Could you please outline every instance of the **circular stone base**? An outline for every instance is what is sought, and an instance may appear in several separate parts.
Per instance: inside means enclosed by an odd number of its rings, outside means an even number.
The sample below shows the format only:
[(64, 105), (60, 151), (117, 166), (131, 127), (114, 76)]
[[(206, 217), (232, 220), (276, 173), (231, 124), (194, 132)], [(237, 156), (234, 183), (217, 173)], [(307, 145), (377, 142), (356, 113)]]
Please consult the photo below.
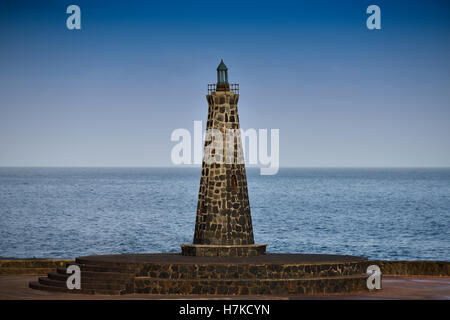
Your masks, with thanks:
[(66, 286), (67, 274), (65, 268), (60, 268), (46, 277), (39, 278), (39, 281), (30, 283), (31, 288), (50, 291), (57, 291), (73, 293), (122, 294), (144, 293), (149, 294), (206, 295), (287, 295), (345, 293), (368, 290), (366, 285), (368, 260), (362, 257), (337, 255), (303, 254), (271, 254), (243, 257), (212, 257), (184, 256), (180, 254), (123, 254), (121, 255), (107, 255), (87, 256), (76, 258), (75, 263), (81, 268), (81, 290), (68, 290)]
[(258, 256), (265, 255), (266, 251), (266, 244), (237, 245), (212, 245), (190, 244), (182, 244), (181, 247), (182, 251), (182, 255), (186, 256), (209, 257), (241, 257)]
[(76, 258), (76, 262), (81, 264), (98, 265), (112, 265), (120, 267), (130, 266), (135, 267), (157, 264), (244, 264), (285, 265), (289, 264), (314, 265), (320, 265), (329, 264), (336, 265), (342, 263), (351, 263), (364, 262), (368, 261), (366, 257), (343, 255), (319, 254), (276, 254), (270, 253), (261, 256), (243, 257), (204, 257), (184, 256), (178, 253), (149, 253), (147, 254), (120, 254), (83, 256)]

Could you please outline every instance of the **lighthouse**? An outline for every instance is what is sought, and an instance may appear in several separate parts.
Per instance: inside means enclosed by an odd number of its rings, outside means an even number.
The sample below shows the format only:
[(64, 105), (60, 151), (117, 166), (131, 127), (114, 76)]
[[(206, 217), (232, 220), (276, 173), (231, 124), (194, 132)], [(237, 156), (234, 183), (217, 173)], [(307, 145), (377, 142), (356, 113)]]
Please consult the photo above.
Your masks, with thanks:
[[(204, 148), (194, 235), (193, 244), (182, 244), (182, 254), (193, 256), (253, 256), (265, 254), (266, 244), (254, 244), (254, 239), (248, 191), (245, 165), (244, 161), (238, 111), (239, 89), (239, 84), (228, 84), (228, 69), (222, 59), (217, 68), (217, 84), (208, 84), (208, 93), (206, 97), (208, 104), (207, 131)], [(209, 131), (217, 134), (208, 135)]]
[[(365, 257), (339, 255), (266, 253), (266, 244), (255, 244), (254, 239), (247, 184), (246, 172), (243, 156), (238, 111), (239, 85), (228, 83), (228, 69), (222, 60), (217, 69), (217, 82), (208, 86), (208, 115), (193, 243), (181, 245), (181, 253), (140, 253), (82, 256), (67, 264), (67, 267), (78, 266), (82, 274), (87, 274), (80, 290), (67, 289), (68, 269), (62, 267), (65, 262), (60, 262), (57, 270), (29, 284), (31, 288), (42, 290), (73, 293), (118, 294), (211, 295), (297, 295), (357, 292), (367, 290), (368, 267), (371, 262)], [(209, 131), (215, 133), (208, 136)]]

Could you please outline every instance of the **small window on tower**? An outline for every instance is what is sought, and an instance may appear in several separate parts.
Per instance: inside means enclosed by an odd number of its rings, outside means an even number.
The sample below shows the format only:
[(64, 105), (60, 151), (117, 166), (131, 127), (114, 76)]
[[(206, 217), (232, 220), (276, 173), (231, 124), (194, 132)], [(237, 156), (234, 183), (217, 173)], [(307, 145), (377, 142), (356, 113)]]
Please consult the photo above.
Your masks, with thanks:
[(237, 188), (237, 180), (236, 175), (232, 175), (231, 178), (231, 188)]
[(203, 201), (200, 203), (200, 207), (199, 209), (200, 213), (206, 213), (206, 208)]

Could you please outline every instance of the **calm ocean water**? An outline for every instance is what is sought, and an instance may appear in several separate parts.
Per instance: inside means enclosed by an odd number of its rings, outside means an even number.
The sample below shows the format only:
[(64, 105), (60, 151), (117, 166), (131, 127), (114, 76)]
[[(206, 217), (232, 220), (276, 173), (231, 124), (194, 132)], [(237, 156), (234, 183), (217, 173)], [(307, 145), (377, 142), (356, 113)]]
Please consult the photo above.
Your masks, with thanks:
[[(323, 253), (362, 255), (374, 259), (429, 259), (450, 260), (450, 169), (281, 169), (276, 176), (260, 176), (257, 169), (247, 169), (255, 242), (268, 244), (268, 252)], [(157, 169), (153, 168), (0, 168), (0, 256), (20, 258), (40, 257), (51, 258), (68, 258), (92, 254), (162, 252), (180, 252), (180, 244), (192, 242), (200, 174), (200, 168)]]

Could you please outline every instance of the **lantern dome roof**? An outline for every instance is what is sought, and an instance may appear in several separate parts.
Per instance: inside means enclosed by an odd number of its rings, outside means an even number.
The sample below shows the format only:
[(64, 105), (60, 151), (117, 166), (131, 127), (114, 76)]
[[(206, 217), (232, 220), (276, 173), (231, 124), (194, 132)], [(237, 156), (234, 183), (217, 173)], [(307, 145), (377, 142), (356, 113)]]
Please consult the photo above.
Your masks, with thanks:
[(217, 71), (227, 71), (228, 69), (224, 63), (222, 58), (221, 61), (217, 68)]

